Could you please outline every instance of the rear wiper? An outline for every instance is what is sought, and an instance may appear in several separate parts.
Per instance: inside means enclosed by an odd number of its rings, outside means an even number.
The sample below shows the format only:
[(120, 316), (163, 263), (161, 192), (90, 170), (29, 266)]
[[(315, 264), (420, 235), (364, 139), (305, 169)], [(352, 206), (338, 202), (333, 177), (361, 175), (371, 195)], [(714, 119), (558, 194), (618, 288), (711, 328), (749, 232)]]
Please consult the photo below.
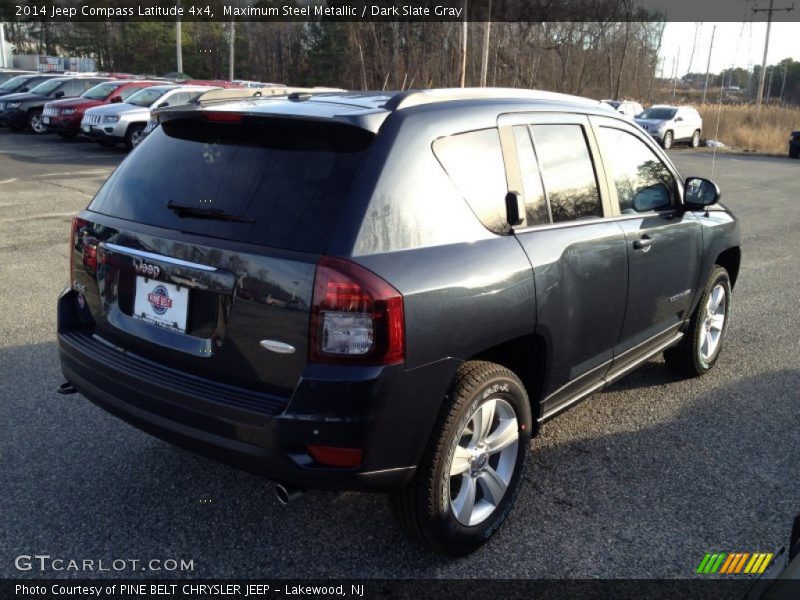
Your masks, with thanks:
[(188, 206), (178, 204), (168, 201), (166, 207), (177, 214), (180, 218), (187, 217), (231, 222), (250, 223), (255, 223), (254, 220), (230, 214), (220, 209)]

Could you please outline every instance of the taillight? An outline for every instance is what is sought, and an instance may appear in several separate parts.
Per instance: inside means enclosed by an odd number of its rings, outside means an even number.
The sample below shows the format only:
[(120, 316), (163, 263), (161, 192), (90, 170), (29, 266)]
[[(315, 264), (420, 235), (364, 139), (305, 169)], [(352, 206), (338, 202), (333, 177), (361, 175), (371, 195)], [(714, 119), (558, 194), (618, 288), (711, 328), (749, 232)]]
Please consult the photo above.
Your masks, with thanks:
[(341, 259), (325, 257), (317, 265), (311, 313), (310, 338), (310, 360), (314, 362), (357, 364), (396, 364), (404, 361), (404, 312), (402, 295), (394, 288), (372, 272), (354, 263)]
[[(72, 220), (69, 251), (68, 255), (70, 279), (69, 284), (71, 288), (75, 281), (74, 266), (75, 268), (74, 253), (77, 252), (81, 254), (81, 259), (84, 265), (96, 267), (96, 245), (92, 245), (88, 249), (85, 243), (85, 237), (86, 233), (85, 228), (89, 222), (76, 216)], [(87, 249), (89, 255), (89, 264), (87, 264)]]

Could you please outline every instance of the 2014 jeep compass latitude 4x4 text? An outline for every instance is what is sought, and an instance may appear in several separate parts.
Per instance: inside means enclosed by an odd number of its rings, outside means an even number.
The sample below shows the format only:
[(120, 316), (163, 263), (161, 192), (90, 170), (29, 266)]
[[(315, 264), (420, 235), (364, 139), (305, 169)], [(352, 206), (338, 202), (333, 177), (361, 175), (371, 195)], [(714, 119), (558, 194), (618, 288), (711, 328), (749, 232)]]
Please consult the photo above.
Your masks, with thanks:
[(135, 426), (179, 445), (279, 481), (285, 494), (307, 487), (387, 491), (403, 529), (442, 554), (461, 555), (476, 549), (498, 529), (512, 508), (531, 441), (541, 423), (663, 350), (667, 364), (691, 376), (713, 368), (723, 343), (740, 259), (738, 224), (718, 202), (719, 189), (707, 179), (683, 179), (649, 134), (595, 101), (543, 92), (470, 89), (322, 94), (203, 102), (160, 110), (158, 126), (114, 172), (88, 207), (74, 218), (70, 248), (70, 285), (58, 301), (58, 340), (66, 391), (74, 390)]

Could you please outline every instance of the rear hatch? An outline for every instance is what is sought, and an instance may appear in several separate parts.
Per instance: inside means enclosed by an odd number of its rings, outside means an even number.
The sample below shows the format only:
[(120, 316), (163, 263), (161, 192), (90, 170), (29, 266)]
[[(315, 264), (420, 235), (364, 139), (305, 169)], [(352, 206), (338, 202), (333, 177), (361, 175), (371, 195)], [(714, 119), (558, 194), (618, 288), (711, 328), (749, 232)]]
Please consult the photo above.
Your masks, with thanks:
[(295, 388), (308, 359), (309, 324), (316, 266), (329, 244), (334, 225), (373, 134), (351, 125), (258, 117), (221, 113), (224, 120), (197, 116), (168, 121), (154, 131), (115, 171), (88, 207), (75, 219), (71, 250), (73, 288), (83, 294), (92, 318), (86, 329), (118, 349), (207, 379), (286, 396)]

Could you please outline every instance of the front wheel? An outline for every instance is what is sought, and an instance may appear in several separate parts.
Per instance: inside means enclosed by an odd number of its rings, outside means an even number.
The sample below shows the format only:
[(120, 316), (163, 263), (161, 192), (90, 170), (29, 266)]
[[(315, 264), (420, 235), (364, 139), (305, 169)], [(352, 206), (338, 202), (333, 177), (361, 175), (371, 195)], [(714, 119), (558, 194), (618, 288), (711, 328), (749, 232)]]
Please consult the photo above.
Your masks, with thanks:
[(47, 132), (47, 125), (44, 123), (42, 113), (32, 113), (28, 119), (28, 126), (33, 133), (41, 134)]
[(699, 130), (695, 130), (692, 136), (691, 141), (691, 148), (695, 148), (699, 147), (700, 143), (700, 135), (701, 135)]
[(717, 265), (712, 270), (699, 304), (693, 315), (687, 332), (680, 344), (664, 352), (665, 361), (669, 367), (682, 374), (689, 376), (703, 375), (715, 365), (719, 357), (727, 328), (731, 303), (731, 284), (728, 272), (722, 267)]
[(531, 413), (527, 394), (519, 378), (511, 371), (493, 362), (466, 362), (459, 370), (449, 392), (430, 442), (414, 477), (407, 487), (391, 495), (392, 508), (402, 528), (415, 540), (444, 555), (463, 556), (479, 548), (498, 530), (512, 509), (528, 451), (531, 433)]
[(669, 149), (672, 147), (674, 139), (673, 133), (671, 131), (667, 131), (664, 135), (662, 141), (662, 145), (664, 149)]
[(139, 124), (137, 125), (131, 125), (128, 129), (125, 136), (125, 146), (129, 151), (134, 149), (144, 138), (144, 125)]

